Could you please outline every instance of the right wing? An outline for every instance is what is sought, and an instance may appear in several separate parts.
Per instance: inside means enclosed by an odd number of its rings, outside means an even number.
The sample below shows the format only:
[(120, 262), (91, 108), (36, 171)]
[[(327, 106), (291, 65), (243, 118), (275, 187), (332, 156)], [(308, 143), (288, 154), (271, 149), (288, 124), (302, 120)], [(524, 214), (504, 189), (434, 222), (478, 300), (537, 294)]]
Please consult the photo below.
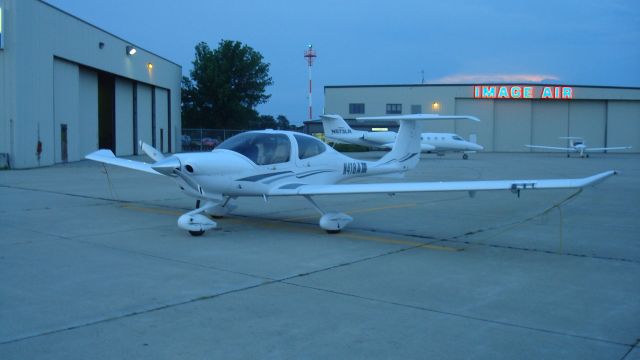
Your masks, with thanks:
[(588, 152), (598, 151), (613, 150), (625, 150), (633, 148), (630, 146), (626, 146), (624, 147), (611, 147), (593, 148), (586, 148), (585, 151)]
[(533, 145), (525, 145), (526, 147), (531, 148), (547, 149), (551, 150), (570, 151), (575, 151), (575, 149), (574, 148), (558, 147), (545, 146)]
[(607, 171), (584, 178), (570, 179), (519, 180), (496, 180), (474, 181), (430, 182), (400, 183), (341, 184), (324, 185), (286, 184), (272, 190), (268, 195), (273, 196), (310, 195), (331, 195), (385, 193), (428, 192), (470, 191), (510, 190), (514, 192), (532, 189), (556, 189), (581, 188), (594, 185), (617, 173), (616, 171)]
[(151, 168), (151, 164), (116, 157), (111, 150), (102, 149), (89, 154), (84, 157), (88, 159), (108, 164), (114, 165), (131, 169), (145, 172), (150, 173), (157, 175), (163, 175), (156, 171)]

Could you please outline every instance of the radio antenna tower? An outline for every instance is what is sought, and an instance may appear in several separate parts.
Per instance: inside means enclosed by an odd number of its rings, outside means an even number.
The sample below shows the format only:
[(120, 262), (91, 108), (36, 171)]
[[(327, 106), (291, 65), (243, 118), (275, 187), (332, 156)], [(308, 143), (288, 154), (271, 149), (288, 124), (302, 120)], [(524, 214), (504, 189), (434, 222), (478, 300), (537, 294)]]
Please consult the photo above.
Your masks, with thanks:
[(304, 54), (304, 56), (307, 60), (308, 65), (309, 83), (309, 92), (308, 96), (309, 104), (309, 120), (312, 120), (312, 71), (311, 71), (313, 63), (314, 60), (317, 56), (311, 44), (309, 44), (307, 49)]

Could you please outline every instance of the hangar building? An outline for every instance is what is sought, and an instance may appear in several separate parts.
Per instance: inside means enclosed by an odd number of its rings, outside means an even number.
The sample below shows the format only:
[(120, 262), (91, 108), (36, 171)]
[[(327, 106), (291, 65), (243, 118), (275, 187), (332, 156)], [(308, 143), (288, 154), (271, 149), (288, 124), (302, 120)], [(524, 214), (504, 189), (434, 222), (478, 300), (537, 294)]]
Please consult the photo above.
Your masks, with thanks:
[(27, 168), (83, 159), (86, 154), (99, 148), (110, 148), (118, 155), (130, 155), (138, 153), (136, 143), (139, 138), (165, 152), (172, 152), (178, 150), (181, 130), (180, 97), (181, 66), (165, 59), (40, 0), (0, 0), (0, 156), (13, 168)]
[(617, 146), (633, 146), (628, 152), (640, 152), (640, 88), (593, 86), (579, 86), (535, 83), (531, 84), (443, 84), (324, 86), (325, 113), (338, 114), (349, 120), (364, 116), (380, 116), (396, 114), (426, 113), (472, 115), (481, 119), (479, 123), (463, 120), (430, 122), (424, 127), (424, 132), (455, 132), (467, 139), (476, 137), (478, 143), (484, 146), (485, 151), (508, 152), (518, 152), (533, 151), (524, 144), (534, 144), (554, 146), (567, 146), (567, 141), (557, 137), (578, 136), (585, 138), (586, 145), (592, 147)]

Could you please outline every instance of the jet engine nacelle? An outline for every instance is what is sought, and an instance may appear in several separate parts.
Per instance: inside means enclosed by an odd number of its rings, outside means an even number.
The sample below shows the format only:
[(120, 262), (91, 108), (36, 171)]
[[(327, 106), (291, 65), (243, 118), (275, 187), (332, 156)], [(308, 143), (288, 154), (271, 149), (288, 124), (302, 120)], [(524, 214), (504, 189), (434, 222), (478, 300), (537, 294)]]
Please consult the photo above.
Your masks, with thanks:
[(363, 134), (363, 139), (369, 141), (379, 143), (392, 143), (395, 141), (396, 133), (394, 132), (390, 132), (384, 131), (386, 132), (367, 132)]
[(320, 218), (319, 223), (320, 227), (328, 232), (338, 232), (344, 228), (348, 224), (353, 221), (353, 218), (346, 214), (342, 213), (326, 213)]

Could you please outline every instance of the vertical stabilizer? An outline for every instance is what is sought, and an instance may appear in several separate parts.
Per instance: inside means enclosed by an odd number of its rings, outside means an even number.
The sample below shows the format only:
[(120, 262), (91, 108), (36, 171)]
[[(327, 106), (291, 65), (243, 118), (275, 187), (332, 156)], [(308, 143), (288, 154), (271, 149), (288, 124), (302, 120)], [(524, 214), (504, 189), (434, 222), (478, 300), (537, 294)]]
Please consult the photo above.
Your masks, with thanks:
[(340, 115), (322, 115), (321, 118), (325, 135), (327, 138), (340, 140), (341, 136), (342, 137), (352, 136), (355, 132)]

